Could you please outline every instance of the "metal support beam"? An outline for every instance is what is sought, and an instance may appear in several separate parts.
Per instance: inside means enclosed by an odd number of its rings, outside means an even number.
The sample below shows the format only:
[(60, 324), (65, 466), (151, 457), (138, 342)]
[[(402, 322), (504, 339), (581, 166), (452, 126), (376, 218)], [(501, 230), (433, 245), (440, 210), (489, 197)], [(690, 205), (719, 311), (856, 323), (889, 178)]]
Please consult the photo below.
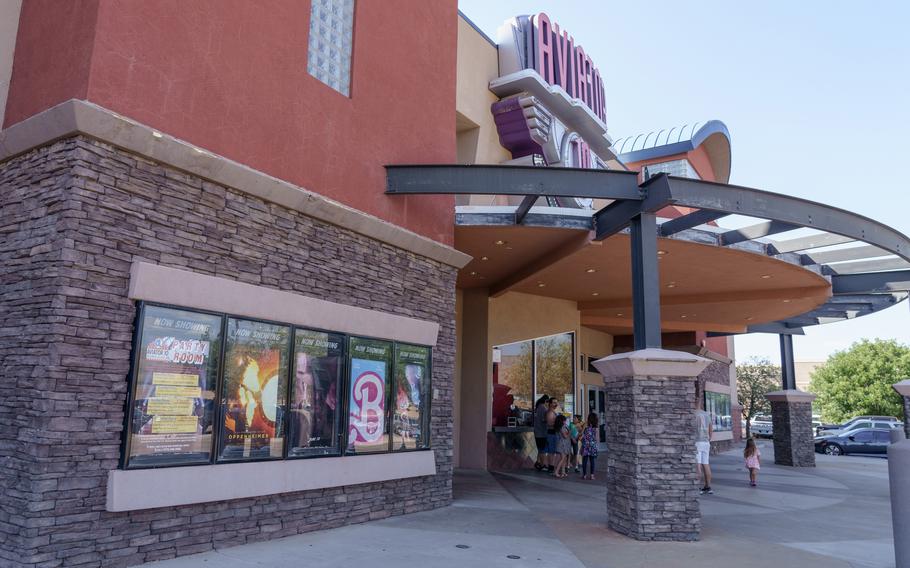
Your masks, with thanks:
[(878, 247), (867, 245), (820, 252), (811, 252), (806, 255), (811, 260), (805, 264), (821, 264), (854, 260), (858, 260), (890, 255), (890, 253)]
[(641, 200), (637, 173), (614, 170), (538, 167), (528, 166), (452, 165), (387, 165), (387, 194), (456, 194), (544, 196)]
[(533, 205), (537, 200), (539, 196), (529, 195), (524, 197), (520, 204), (518, 206), (515, 212), (515, 225), (521, 224)]
[(632, 219), (630, 224), (631, 236), (633, 315), (633, 336), (635, 349), (661, 348), (660, 294), (657, 247), (657, 229), (656, 218), (653, 213), (643, 212)]
[(677, 233), (718, 219), (729, 215), (723, 212), (707, 210), (700, 210), (668, 221), (660, 225), (659, 232), (661, 237), (667, 237)]
[(793, 342), (792, 335), (784, 334), (779, 335), (780, 343), (781, 360), (782, 382), (782, 390), (796, 390), (795, 375), (795, 366), (793, 350)]
[(831, 276), (833, 294), (856, 294), (887, 293), (905, 291), (910, 291), (910, 270), (899, 271), (840, 275)]
[[(615, 201), (594, 214), (595, 240), (600, 241), (620, 231), (631, 223), (632, 219), (642, 213), (653, 213), (670, 204), (670, 188), (668, 175), (661, 173), (651, 177), (640, 186), (641, 193), (644, 198), (639, 201), (630, 200), (620, 201)], [(655, 239), (657, 233), (655, 223)]]
[(774, 234), (785, 232), (799, 228), (799, 226), (789, 223), (774, 221), (768, 221), (762, 223), (733, 230), (727, 231), (720, 235), (721, 245), (725, 246), (752, 240)]
[(910, 269), (910, 263), (900, 257), (890, 257), (839, 263), (827, 266), (832, 270), (834, 274), (844, 275), (871, 272), (877, 272), (889, 270), (906, 270)]
[(778, 241), (771, 243), (779, 254), (804, 250), (809, 250), (822, 247), (854, 242), (856, 239), (831, 233), (825, 233), (821, 234), (791, 239), (784, 241)]

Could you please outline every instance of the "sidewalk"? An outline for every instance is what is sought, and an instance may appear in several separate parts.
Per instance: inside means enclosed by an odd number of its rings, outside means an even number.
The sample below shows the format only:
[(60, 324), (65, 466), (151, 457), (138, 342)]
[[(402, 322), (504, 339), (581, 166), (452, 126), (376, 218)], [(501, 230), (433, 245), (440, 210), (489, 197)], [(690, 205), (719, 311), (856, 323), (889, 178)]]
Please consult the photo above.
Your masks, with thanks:
[(703, 517), (702, 541), (694, 543), (641, 543), (607, 530), (603, 473), (595, 483), (572, 477), (561, 481), (537, 472), (495, 473), (462, 470), (456, 474), (454, 505), (443, 509), (215, 551), (173, 560), (147, 564), (147, 568), (179, 568), (213, 566), (220, 568), (281, 567), (291, 564), (330, 567), (369, 564), (371, 568), (413, 566), (465, 568), (507, 567), (638, 567), (837, 568), (843, 567), (888, 568), (894, 567), (886, 459), (818, 456), (818, 467), (813, 470), (774, 467), (770, 442), (761, 442), (764, 463), (757, 489), (749, 487), (738, 450), (714, 458), (715, 495), (701, 497)]

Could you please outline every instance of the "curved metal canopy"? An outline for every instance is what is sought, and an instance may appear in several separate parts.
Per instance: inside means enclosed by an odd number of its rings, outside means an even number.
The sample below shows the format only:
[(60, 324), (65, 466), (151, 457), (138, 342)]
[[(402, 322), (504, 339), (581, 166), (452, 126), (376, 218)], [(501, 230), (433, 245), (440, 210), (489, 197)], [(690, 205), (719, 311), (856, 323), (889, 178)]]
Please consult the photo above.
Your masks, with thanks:
[[(701, 181), (660, 174), (639, 185), (631, 172), (537, 167), (424, 165), (420, 166), (387, 166), (387, 194), (482, 194), (526, 196), (522, 204), (509, 213), (460, 212), (455, 218), (458, 225), (513, 225), (548, 227), (583, 228), (593, 231), (598, 241), (625, 230), (635, 217), (645, 213), (654, 213), (672, 204), (697, 209), (676, 219), (664, 220), (657, 227), (659, 236), (717, 246), (737, 248), (795, 264), (830, 279), (833, 294), (826, 303), (806, 313), (780, 321), (749, 327), (748, 332), (800, 334), (803, 327), (853, 318), (876, 312), (910, 296), (910, 239), (897, 230), (856, 213), (795, 197), (739, 186)], [(541, 196), (575, 196), (610, 199), (614, 202), (587, 217), (575, 208), (570, 215), (550, 209), (530, 207)], [(749, 216), (762, 220), (754, 225), (727, 230), (706, 223), (731, 215)], [(776, 241), (767, 237), (801, 229), (813, 229), (814, 234)]]

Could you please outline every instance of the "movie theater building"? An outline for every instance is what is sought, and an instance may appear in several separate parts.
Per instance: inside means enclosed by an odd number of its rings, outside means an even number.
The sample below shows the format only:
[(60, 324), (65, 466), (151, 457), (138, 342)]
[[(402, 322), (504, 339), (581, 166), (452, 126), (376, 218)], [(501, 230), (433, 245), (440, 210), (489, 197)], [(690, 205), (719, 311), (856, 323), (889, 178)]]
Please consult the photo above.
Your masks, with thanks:
[[(0, 290), (0, 459), (0, 560), (23, 566), (123, 566), (439, 507), (452, 503), (453, 468), (524, 468), (536, 457), (528, 415), (536, 395), (557, 396), (563, 412), (603, 416), (602, 440), (609, 445), (609, 526), (634, 538), (687, 540), (699, 537), (693, 462), (685, 451), (697, 396), (714, 416), (716, 446), (739, 437), (731, 335), (753, 331), (798, 334), (802, 327), (882, 309), (906, 296), (907, 237), (868, 219), (817, 204), (730, 185), (730, 135), (718, 120), (615, 140), (608, 131), (601, 67), (546, 13), (509, 20), (492, 41), (458, 13), (454, 2), (324, 0), (274, 3), (269, 10), (217, 2), (123, 4), (107, 0), (61, 3), (26, 0), (0, 6)], [(798, 462), (806, 395), (788, 389), (776, 403), (775, 431)], [(720, 229), (715, 221), (734, 212), (766, 220), (736, 231)], [(770, 236), (808, 226), (809, 234), (770, 241)], [(816, 247), (849, 242), (859, 246), (815, 252)]]

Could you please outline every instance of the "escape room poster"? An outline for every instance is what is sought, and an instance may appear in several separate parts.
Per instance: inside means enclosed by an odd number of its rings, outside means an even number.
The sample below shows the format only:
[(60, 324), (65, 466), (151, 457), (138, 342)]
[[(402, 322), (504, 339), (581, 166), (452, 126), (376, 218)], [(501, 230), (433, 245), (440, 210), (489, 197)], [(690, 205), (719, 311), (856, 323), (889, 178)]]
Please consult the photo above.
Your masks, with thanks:
[(211, 453), (214, 389), (218, 374), (221, 336), (221, 316), (155, 306), (144, 306), (141, 327), (134, 396), (128, 466), (136, 467), (209, 462)]

